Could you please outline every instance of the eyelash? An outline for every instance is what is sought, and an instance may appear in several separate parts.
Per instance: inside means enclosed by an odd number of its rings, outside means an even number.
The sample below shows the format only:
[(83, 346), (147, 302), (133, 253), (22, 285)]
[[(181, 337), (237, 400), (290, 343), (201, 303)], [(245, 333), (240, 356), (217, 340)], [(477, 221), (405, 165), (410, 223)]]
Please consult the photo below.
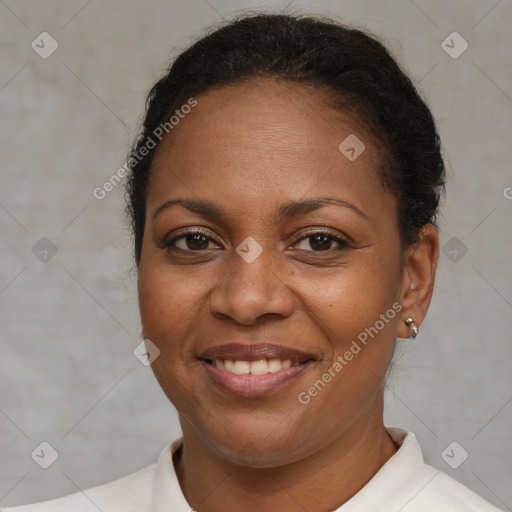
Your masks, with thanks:
[[(323, 251), (307, 250), (304, 252), (321, 253), (330, 253), (333, 251), (339, 251), (352, 247), (348, 241), (333, 234), (328, 230), (310, 230), (303, 233), (302, 237), (295, 241), (293, 245), (294, 245), (308, 238), (319, 235), (323, 235), (328, 237), (339, 245), (337, 248), (331, 248)], [(197, 250), (183, 249), (175, 247), (174, 243), (179, 240), (188, 236), (201, 235), (210, 241), (215, 242), (207, 233), (201, 230), (192, 230), (183, 232), (176, 236), (157, 245), (159, 248), (171, 250), (177, 250), (191, 253), (195, 252), (200, 254), (203, 250)]]

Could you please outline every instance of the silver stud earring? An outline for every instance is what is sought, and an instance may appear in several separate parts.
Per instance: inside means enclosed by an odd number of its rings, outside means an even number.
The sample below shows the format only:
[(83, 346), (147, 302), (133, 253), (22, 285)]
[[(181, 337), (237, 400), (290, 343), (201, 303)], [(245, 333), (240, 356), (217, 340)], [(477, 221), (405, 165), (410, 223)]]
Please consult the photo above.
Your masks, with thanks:
[(418, 334), (419, 330), (418, 326), (417, 326), (412, 317), (409, 317), (405, 319), (405, 324), (406, 326), (411, 328), (412, 333), (411, 334), (411, 338), (414, 340)]

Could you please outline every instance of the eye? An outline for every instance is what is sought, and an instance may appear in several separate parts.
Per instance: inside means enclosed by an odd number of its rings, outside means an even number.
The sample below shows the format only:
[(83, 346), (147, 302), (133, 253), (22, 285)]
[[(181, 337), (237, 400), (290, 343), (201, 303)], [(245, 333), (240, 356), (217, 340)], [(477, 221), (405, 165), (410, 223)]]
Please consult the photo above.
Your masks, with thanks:
[(313, 231), (315, 232), (310, 232), (304, 237), (297, 242), (300, 250), (305, 250), (311, 252), (326, 252), (333, 248), (333, 243), (335, 243), (339, 246), (334, 248), (334, 250), (340, 250), (349, 247), (349, 243), (345, 240), (324, 231)]
[(209, 244), (213, 242), (211, 238), (201, 231), (189, 231), (167, 241), (162, 245), (166, 248), (175, 248), (184, 251), (203, 251), (209, 249)]
[[(310, 252), (323, 252), (341, 250), (351, 246), (346, 240), (325, 231), (310, 231), (295, 244), (299, 250)], [(193, 252), (206, 251), (216, 247), (211, 247), (211, 244), (218, 246), (212, 239), (212, 238), (202, 231), (195, 230), (185, 232), (159, 244), (159, 247), (187, 252)]]

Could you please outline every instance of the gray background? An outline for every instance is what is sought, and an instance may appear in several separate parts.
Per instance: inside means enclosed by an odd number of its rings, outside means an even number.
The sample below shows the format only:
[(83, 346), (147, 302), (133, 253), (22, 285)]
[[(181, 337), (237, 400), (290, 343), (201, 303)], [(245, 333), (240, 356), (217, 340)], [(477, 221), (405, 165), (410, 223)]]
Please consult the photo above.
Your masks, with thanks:
[[(1, 231), (0, 254), (0, 504), (4, 506), (51, 498), (119, 478), (155, 461), (162, 447), (180, 434), (176, 415), (150, 372), (131, 352), (141, 342), (134, 273), (131, 269), (130, 237), (123, 221), (122, 189), (118, 187), (99, 202), (91, 192), (116, 172), (128, 150), (150, 86), (163, 71), (168, 61), (209, 27), (246, 9), (284, 9), (290, 0), (261, 2), (213, 0), (163, 1), (54, 1), (0, 0), (1, 69), (0, 74), (0, 223)], [(512, 510), (511, 372), (512, 288), (510, 225), (512, 209), (511, 145), (512, 112), (511, 47), (512, 0), (452, 1), (419, 0), (295, 1), (289, 3), (287, 11), (325, 14), (370, 30), (380, 36), (415, 80), (438, 121), (449, 173), (447, 198), (440, 224), (443, 246), (433, 304), (416, 343), (400, 341), (399, 364), (389, 383), (386, 422), (415, 431), (428, 462), (458, 479), (503, 510)], [(56, 448), (60, 456), (48, 470), (41, 469), (29, 455), (44, 440)], [(48, 31), (60, 46), (48, 59), (42, 59), (30, 46), (42, 31)], [(470, 454), (458, 469), (451, 469), (440, 454), (454, 440)], [(469, 48), (455, 60), (440, 45), (455, 30), (469, 43)], [(45, 236), (58, 248), (46, 264), (33, 255), (32, 247)], [(461, 448), (456, 447), (452, 459), (460, 458)]]

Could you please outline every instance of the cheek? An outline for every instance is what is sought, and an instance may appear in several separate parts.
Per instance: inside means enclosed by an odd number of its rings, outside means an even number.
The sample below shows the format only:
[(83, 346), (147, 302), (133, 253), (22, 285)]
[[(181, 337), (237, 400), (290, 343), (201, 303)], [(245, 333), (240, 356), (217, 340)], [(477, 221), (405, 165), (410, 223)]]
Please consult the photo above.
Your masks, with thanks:
[(170, 270), (168, 266), (162, 268), (159, 264), (149, 264), (140, 266), (138, 282), (138, 294), (140, 314), (143, 327), (144, 335), (149, 338), (153, 337), (158, 340), (168, 336), (172, 339), (172, 332), (178, 332), (186, 327), (186, 320), (197, 313), (199, 299), (203, 294), (202, 289), (196, 285), (197, 280), (187, 278), (178, 270)]
[[(359, 333), (372, 326), (378, 321), (381, 315), (386, 313), (399, 298), (399, 271), (398, 266), (370, 252), (359, 257), (344, 268), (337, 268), (331, 273), (318, 276), (314, 279), (305, 275), (296, 288), (297, 293), (301, 295), (308, 310), (329, 339), (334, 349), (342, 349), (346, 343), (357, 337)], [(394, 323), (395, 312), (393, 309), (386, 318), (385, 326), (378, 324), (379, 329), (386, 333)]]
[(199, 317), (201, 307), (199, 303), (200, 290), (194, 284), (195, 280), (186, 279), (178, 269), (170, 271), (169, 267), (163, 268), (157, 263), (146, 260), (146, 264), (142, 264), (139, 268), (138, 287), (139, 307), (144, 339), (149, 339), (159, 348), (160, 354), (153, 362), (151, 367), (162, 389), (172, 403), (180, 410), (188, 408), (196, 400), (190, 395), (189, 382), (190, 377), (187, 361), (190, 362), (190, 347), (187, 341), (187, 334)]
[[(361, 404), (371, 399), (386, 373), (393, 351), (401, 306), (399, 302), (399, 267), (394, 260), (390, 261), (383, 259), (375, 254), (368, 254), (360, 264), (349, 267), (337, 273), (337, 279), (325, 280), (322, 288), (317, 288), (317, 299), (313, 301), (316, 305), (318, 313), (316, 321), (330, 345), (332, 352), (332, 358), (325, 363), (324, 371), (334, 376), (328, 390), (318, 401), (319, 405), (329, 405), (334, 410), (355, 409)], [(326, 374), (327, 380), (332, 378)], [(338, 363), (334, 369), (333, 364)]]
[[(387, 371), (394, 347), (400, 305), (398, 301), (399, 279), (400, 270), (394, 259), (387, 259), (369, 250), (350, 265), (316, 282), (314, 287), (310, 285), (311, 293), (308, 305), (310, 315), (329, 346), (330, 353), (318, 375), (313, 378), (304, 391), (314, 397), (314, 407), (332, 417), (335, 425), (339, 425), (340, 416), (345, 421), (357, 416), (359, 409), (372, 405)], [(329, 382), (325, 387), (317, 384), (319, 378)], [(322, 389), (317, 393), (316, 388)]]

